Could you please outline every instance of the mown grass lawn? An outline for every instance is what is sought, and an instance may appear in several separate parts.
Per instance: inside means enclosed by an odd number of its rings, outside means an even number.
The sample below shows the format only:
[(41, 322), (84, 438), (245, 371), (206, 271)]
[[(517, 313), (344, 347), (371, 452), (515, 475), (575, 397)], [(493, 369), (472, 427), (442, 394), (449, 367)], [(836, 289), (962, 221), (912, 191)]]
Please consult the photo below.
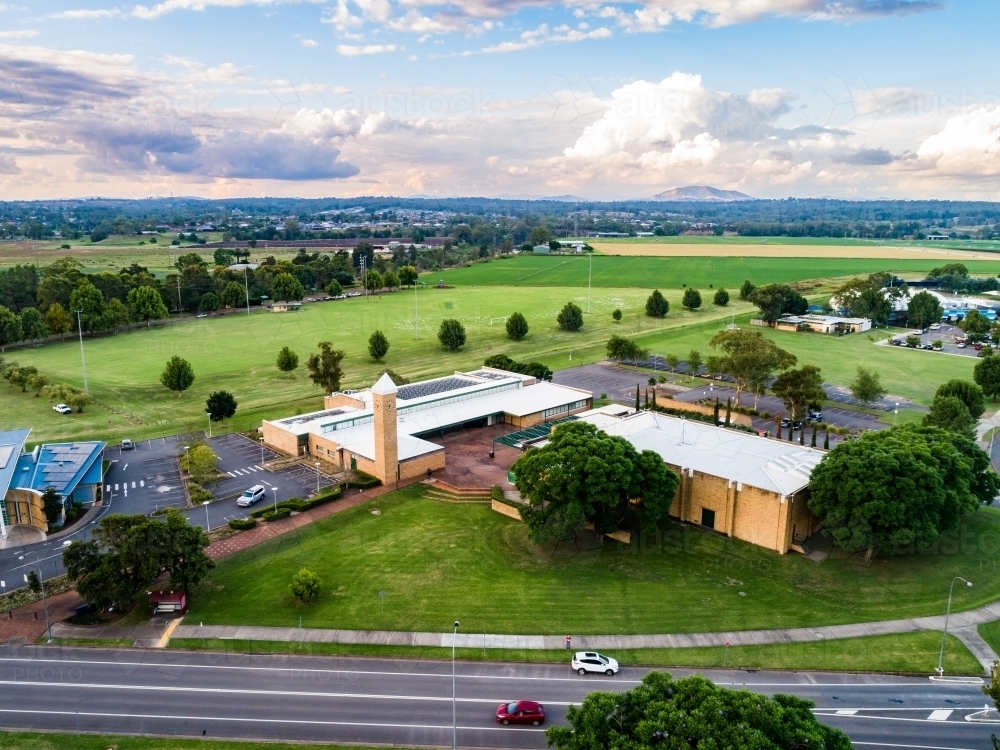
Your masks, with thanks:
[[(722, 648), (660, 649), (635, 649), (615, 650), (612, 655), (622, 664), (628, 666), (715, 668), (741, 668), (931, 674), (937, 665), (941, 636), (935, 631), (904, 634), (800, 643)], [(401, 658), (451, 659), (451, 650), (444, 648), (311, 643), (208, 639), (175, 639), (170, 640), (169, 648), (184, 650), (207, 650), (253, 654), (270, 653), (298, 655), (329, 655)], [(489, 649), (463, 649), (456, 649), (456, 657), (461, 660), (567, 664), (569, 657), (565, 650)], [(945, 670), (947, 674), (981, 674), (981, 665), (961, 641), (949, 634), (945, 654)]]
[[(414, 291), (389, 292), (366, 302), (363, 298), (306, 305), (300, 313), (276, 314), (256, 310), (252, 316), (235, 315), (184, 322), (84, 341), (90, 390), (100, 403), (89, 406), (83, 413), (64, 416), (52, 412), (52, 403), (0, 382), (0, 429), (31, 426), (33, 440), (138, 438), (206, 429), (205, 400), (210, 392), (225, 388), (233, 393), (240, 405), (229, 429), (259, 427), (260, 420), (321, 409), (322, 393), (309, 379), (304, 362), (324, 339), (345, 351), (343, 387), (368, 386), (386, 366), (413, 380), (479, 367), (487, 356), (502, 351), (521, 361), (542, 360), (554, 368), (602, 358), (611, 332), (676, 328), (707, 319), (723, 320), (732, 311), (716, 308), (694, 314), (680, 310), (681, 290), (664, 290), (673, 310), (666, 319), (648, 318), (644, 313), (647, 289), (595, 289), (591, 296), (591, 310), (580, 333), (560, 332), (554, 318), (565, 303), (572, 300), (587, 310), (587, 289), (515, 289), (491, 287), (472, 289), (422, 289), (418, 292), (419, 338), (414, 339)], [(0, 356), (37, 367), (54, 381), (83, 386), (79, 343), (69, 338), (66, 342), (12, 351)], [(192, 387), (179, 398), (158, 382), (166, 361), (175, 354), (190, 360), (196, 377)], [(467, 345), (458, 353), (448, 353), (435, 338), (441, 319), (457, 317), (467, 328)], [(376, 328), (386, 333), (392, 347), (381, 366), (367, 355), (367, 339)], [(502, 320), (516, 310), (527, 317), (531, 331), (523, 341), (508, 340)], [(287, 344), (300, 355), (300, 367), (290, 378), (276, 369), (277, 352)], [(617, 307), (625, 313), (622, 323), (616, 325), (610, 314)], [(747, 302), (732, 306), (738, 312), (749, 312)]]
[[(986, 508), (964, 518), (960, 531), (929, 553), (882, 554), (870, 564), (838, 552), (818, 565), (798, 555), (779, 556), (755, 546), (673, 523), (659, 536), (626, 546), (612, 541), (592, 550), (530, 543), (524, 525), (491, 511), (488, 506), (445, 504), (422, 498), (420, 487), (402, 490), (221, 560), (208, 583), (195, 592), (188, 622), (294, 626), (334, 628), (442, 631), (458, 618), (465, 633), (582, 634), (694, 632), (811, 626), (943, 614), (949, 581), (958, 574), (976, 584), (955, 594), (955, 611), (981, 606), (1000, 597), (1000, 580), (991, 572), (1000, 552), (1000, 510)], [(324, 589), (317, 603), (300, 607), (289, 594), (288, 583), (301, 566), (319, 573)], [(381, 613), (378, 591), (385, 591), (385, 613)]]
[[(820, 366), (825, 382), (846, 386), (853, 380), (860, 365), (877, 370), (890, 394), (914, 399), (919, 403), (929, 405), (938, 386), (953, 378), (972, 380), (974, 367), (980, 361), (976, 358), (876, 344), (877, 340), (885, 338), (889, 335), (884, 329), (841, 337), (812, 333), (798, 333), (762, 328), (758, 329), (782, 348), (797, 356), (799, 366), (809, 364)], [(698, 325), (690, 325), (680, 330), (639, 332), (633, 336), (641, 345), (660, 355), (675, 354), (684, 360), (692, 349), (698, 349), (703, 358), (717, 352), (711, 349), (708, 342), (721, 329), (717, 320)], [(751, 315), (736, 315), (735, 323), (742, 327), (749, 327)]]
[[(0, 745), (8, 750), (108, 750), (112, 748), (116, 750), (302, 750), (302, 743), (287, 743), (215, 740), (200, 738), (170, 738), (111, 735), (27, 732), (0, 730)], [(358, 745), (309, 744), (309, 747), (320, 750), (376, 750)]]
[[(700, 290), (707, 306), (711, 301), (712, 288), (726, 287), (732, 294), (748, 278), (758, 285), (869, 274), (876, 271), (907, 272), (926, 272), (945, 263), (941, 260), (822, 258), (716, 257), (708, 256), (660, 257), (638, 256), (593, 256), (591, 271), (590, 258), (582, 256), (537, 256), (525, 255), (424, 275), (429, 280), (443, 279), (447, 284), (463, 285), (541, 287), (560, 286), (587, 287), (589, 271), (592, 285), (598, 287), (680, 288), (686, 285)], [(972, 274), (1000, 273), (1000, 259), (996, 261), (964, 261)]]

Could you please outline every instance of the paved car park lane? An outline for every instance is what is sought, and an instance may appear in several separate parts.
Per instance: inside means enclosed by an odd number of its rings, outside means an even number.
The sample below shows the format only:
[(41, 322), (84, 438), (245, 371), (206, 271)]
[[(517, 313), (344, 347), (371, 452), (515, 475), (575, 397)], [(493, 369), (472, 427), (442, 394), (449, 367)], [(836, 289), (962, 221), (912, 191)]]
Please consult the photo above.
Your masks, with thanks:
[[(232, 433), (209, 439), (209, 443), (218, 457), (217, 469), (226, 477), (205, 486), (218, 499), (206, 507), (189, 508), (185, 513), (191, 523), (214, 529), (226, 524), (230, 519), (248, 517), (252, 509), (238, 506), (235, 501), (246, 489), (258, 484), (266, 489), (265, 498), (258, 503), (258, 507), (268, 503), (280, 502), (295, 497), (305, 498), (315, 491), (317, 484), (317, 472), (310, 467), (297, 464), (271, 471), (262, 467), (262, 445), (241, 434)], [(330, 476), (319, 474), (319, 487), (332, 485), (333, 480)], [(278, 454), (263, 447), (264, 462), (279, 458)]]

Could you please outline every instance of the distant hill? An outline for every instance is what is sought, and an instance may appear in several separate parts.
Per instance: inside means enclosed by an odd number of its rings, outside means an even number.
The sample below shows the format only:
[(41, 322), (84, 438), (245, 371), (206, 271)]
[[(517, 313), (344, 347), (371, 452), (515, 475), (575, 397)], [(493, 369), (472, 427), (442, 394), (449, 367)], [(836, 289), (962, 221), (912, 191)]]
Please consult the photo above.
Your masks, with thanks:
[(651, 197), (650, 200), (658, 201), (701, 202), (727, 202), (756, 200), (754, 198), (738, 191), (721, 190), (710, 186), (686, 186), (665, 191)]

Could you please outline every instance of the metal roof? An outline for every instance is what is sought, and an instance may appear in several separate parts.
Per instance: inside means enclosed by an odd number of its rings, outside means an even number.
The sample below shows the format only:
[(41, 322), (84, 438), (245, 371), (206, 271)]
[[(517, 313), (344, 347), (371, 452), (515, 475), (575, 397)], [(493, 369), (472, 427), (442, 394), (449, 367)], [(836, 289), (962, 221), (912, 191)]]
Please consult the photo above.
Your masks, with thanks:
[(88, 484), (100, 483), (102, 474), (102, 452), (106, 443), (95, 441), (69, 443), (51, 444), (42, 445), (31, 454), (22, 454), (17, 461), (17, 469), (12, 482), (12, 487), (40, 492), (51, 486), (61, 495), (65, 497), (71, 494), (81, 482)]

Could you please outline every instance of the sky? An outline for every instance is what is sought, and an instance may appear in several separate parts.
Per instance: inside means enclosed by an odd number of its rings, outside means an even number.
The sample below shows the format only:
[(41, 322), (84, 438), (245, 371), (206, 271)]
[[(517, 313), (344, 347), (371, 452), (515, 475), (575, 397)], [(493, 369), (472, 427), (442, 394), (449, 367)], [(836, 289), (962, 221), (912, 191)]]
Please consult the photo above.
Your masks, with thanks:
[(0, 199), (297, 196), (573, 196), (604, 200), (642, 199), (684, 185), (710, 185), (763, 198), (806, 197), (995, 200), (1000, 196), (1000, 58), (994, 53), (1000, 6), (995, 0), (641, 0), (634, 2), (507, 0), (146, 0), (117, 4), (112, 0), (0, 0)]

